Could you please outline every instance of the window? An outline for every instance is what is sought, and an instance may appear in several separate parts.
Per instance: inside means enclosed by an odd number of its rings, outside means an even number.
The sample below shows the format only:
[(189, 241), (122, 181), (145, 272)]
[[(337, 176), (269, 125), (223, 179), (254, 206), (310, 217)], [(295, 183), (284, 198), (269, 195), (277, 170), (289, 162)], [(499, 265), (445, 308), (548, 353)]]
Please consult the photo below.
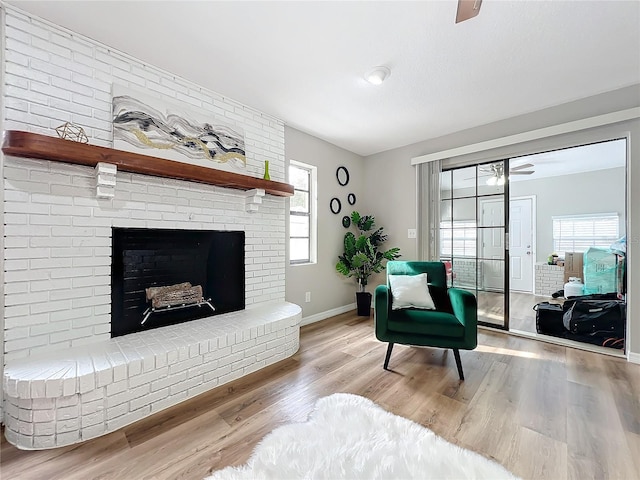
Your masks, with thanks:
[(290, 219), (289, 226), (290, 248), (290, 264), (298, 264), (315, 262), (315, 252), (316, 248), (315, 233), (316, 203), (315, 199), (316, 173), (315, 167), (297, 162), (291, 161), (289, 168), (289, 183), (294, 186), (294, 194), (290, 199)]
[(441, 256), (449, 258), (452, 256), (476, 257), (476, 253), (477, 237), (475, 220), (459, 220), (457, 221), (443, 221), (440, 225), (440, 244)]
[(553, 247), (555, 252), (585, 252), (590, 246), (603, 247), (608, 247), (619, 238), (619, 217), (617, 213), (610, 214), (581, 215), (571, 216), (558, 216), (552, 218), (553, 224)]

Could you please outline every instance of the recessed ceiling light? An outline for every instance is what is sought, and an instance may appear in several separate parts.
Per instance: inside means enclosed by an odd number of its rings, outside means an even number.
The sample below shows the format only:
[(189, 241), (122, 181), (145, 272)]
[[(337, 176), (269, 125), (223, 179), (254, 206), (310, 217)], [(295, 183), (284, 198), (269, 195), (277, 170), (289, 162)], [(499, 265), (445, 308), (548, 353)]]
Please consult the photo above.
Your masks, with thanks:
[(391, 73), (389, 68), (384, 66), (379, 66), (374, 68), (369, 72), (365, 75), (365, 79), (370, 83), (374, 85), (378, 85), (382, 84), (385, 80)]

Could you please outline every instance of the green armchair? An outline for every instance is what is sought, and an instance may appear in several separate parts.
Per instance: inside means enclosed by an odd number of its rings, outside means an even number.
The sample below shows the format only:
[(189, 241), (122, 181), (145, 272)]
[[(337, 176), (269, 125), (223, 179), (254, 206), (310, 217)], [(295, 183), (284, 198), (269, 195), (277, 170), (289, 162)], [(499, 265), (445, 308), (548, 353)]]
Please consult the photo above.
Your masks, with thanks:
[[(374, 318), (376, 338), (383, 342), (389, 342), (383, 368), (387, 369), (394, 343), (418, 346), (426, 346), (453, 349), (460, 380), (464, 380), (459, 349), (472, 350), (477, 347), (477, 298), (470, 292), (460, 289), (447, 287), (445, 265), (441, 262), (389, 261), (387, 265), (387, 284), (378, 286), (375, 291), (375, 311)], [(435, 308), (430, 310), (412, 307), (397, 309), (393, 308), (394, 300), (391, 290), (390, 276), (408, 275), (414, 276), (427, 273), (428, 289)], [(392, 280), (398, 284), (398, 280), (395, 276)]]

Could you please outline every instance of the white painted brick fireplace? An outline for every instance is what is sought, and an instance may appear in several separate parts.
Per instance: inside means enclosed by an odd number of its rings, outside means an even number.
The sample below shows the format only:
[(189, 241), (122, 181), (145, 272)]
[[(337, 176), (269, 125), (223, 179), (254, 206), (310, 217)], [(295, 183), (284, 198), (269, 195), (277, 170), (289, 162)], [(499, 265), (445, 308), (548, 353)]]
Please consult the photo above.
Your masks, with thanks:
[(244, 192), (190, 182), (118, 172), (114, 199), (96, 199), (93, 168), (39, 160), (5, 157), (4, 165), (5, 255), (5, 361), (9, 361), (38, 353), (58, 350), (110, 338), (111, 266), (111, 227), (229, 230), (245, 230), (246, 305), (284, 299), (284, 199), (266, 195), (258, 213), (246, 213)]
[[(7, 439), (22, 448), (46, 448), (69, 444), (104, 434), (199, 393), (292, 355), (298, 349), (300, 308), (285, 301), (285, 199), (267, 195), (255, 213), (245, 211), (246, 192), (192, 182), (118, 172), (114, 199), (96, 199), (94, 170), (90, 167), (6, 156), (2, 159), (4, 240), (3, 410)], [(85, 127), (91, 145), (111, 146), (111, 87), (114, 82), (195, 107), (244, 130), (247, 156), (246, 175), (261, 177), (265, 159), (269, 160), (272, 180), (285, 181), (284, 123), (93, 41), (28, 16), (15, 8), (3, 5), (5, 56), (3, 128), (55, 136), (54, 128), (67, 120)], [(245, 231), (245, 296), (246, 310), (110, 339), (111, 235), (111, 227), (130, 227)]]

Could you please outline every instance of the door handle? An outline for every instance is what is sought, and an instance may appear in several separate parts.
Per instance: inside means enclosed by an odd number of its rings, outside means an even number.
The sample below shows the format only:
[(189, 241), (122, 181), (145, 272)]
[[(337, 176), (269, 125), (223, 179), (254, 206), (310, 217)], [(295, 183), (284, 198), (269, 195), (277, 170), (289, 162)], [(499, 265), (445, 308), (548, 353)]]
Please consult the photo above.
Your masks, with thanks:
[(526, 252), (527, 255), (531, 255), (531, 252), (529, 251)]

